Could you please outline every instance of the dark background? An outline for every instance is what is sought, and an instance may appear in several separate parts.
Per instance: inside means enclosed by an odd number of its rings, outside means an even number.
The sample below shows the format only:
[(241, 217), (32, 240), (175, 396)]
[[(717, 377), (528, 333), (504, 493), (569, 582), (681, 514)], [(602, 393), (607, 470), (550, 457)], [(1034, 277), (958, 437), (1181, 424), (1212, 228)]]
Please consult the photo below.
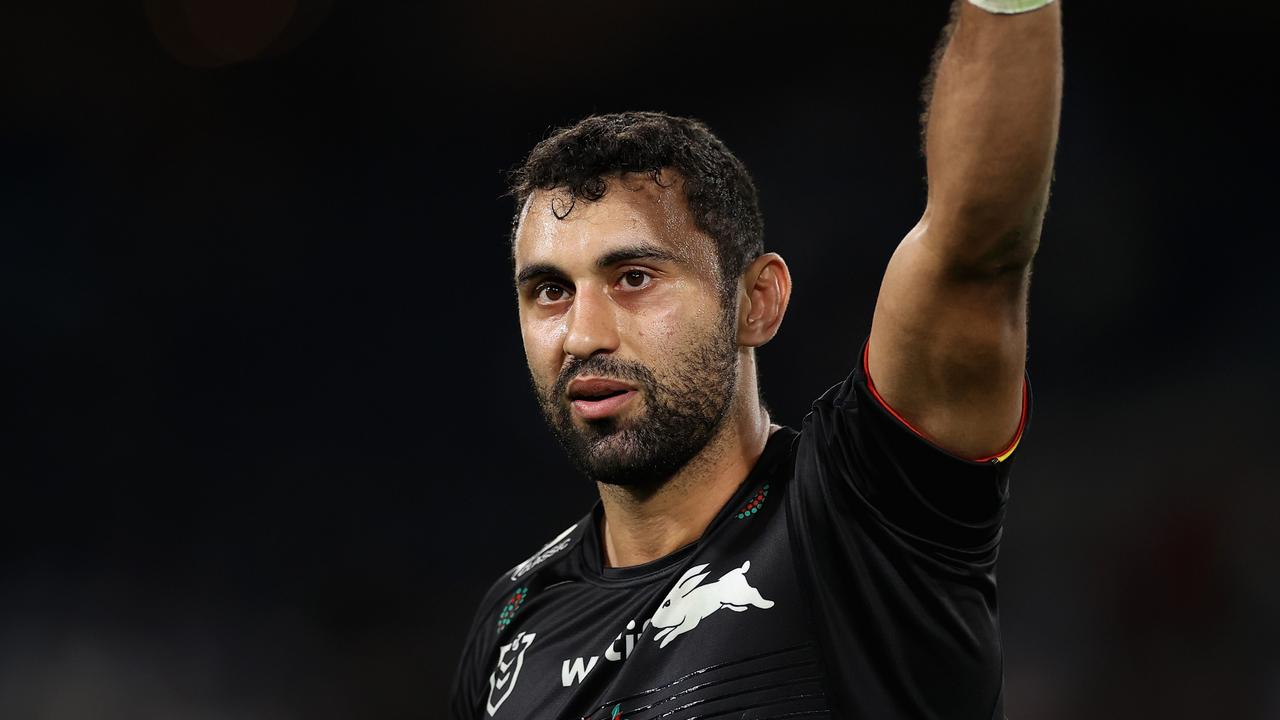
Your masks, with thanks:
[[(767, 398), (782, 422), (798, 425), (809, 402), (846, 373), (868, 328), (880, 274), (892, 248), (923, 208), (916, 99), (947, 3), (789, 4), (763, 8), (728, 2), (365, 3), (306, 0), (160, 0), (131, 2), (5, 4), (0, 28), (0, 303), (3, 428), (0, 460), (0, 716), (13, 719), (441, 718), (460, 641), (483, 588), (588, 509), (595, 489), (571, 471), (541, 423), (527, 385), (505, 244), (511, 210), (502, 174), (552, 128), (593, 112), (654, 108), (704, 118), (752, 169), (762, 193), (768, 246), (789, 258), (797, 288), (782, 335), (761, 354)], [(1272, 428), (1280, 296), (1271, 275), (1273, 176), (1276, 5), (1070, 2), (1066, 14), (1067, 81), (1056, 184), (1033, 285), (1030, 362), (1038, 408), (1017, 469), (1000, 576), (1010, 718), (1280, 718), (1280, 494)]]

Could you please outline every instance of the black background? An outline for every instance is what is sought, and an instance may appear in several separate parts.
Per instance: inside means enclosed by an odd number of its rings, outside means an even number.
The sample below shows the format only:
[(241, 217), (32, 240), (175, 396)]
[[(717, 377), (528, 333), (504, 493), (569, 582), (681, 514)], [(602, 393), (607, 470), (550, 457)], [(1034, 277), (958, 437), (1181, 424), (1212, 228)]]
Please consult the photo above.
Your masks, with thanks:
[[(483, 3), (155, 0), (148, 2), (28, 3), (0, 14), (0, 322), (4, 323), (0, 521), (0, 715), (7, 718), (440, 718), (460, 643), (482, 589), (587, 510), (595, 490), (569, 469), (536, 412), (522, 359), (506, 243), (511, 211), (502, 175), (551, 129), (593, 112), (651, 108), (703, 118), (752, 169), (763, 196), (767, 245), (789, 259), (797, 288), (781, 336), (761, 353), (766, 397), (780, 420), (797, 426), (811, 400), (845, 375), (868, 328), (878, 282), (889, 253), (923, 208), (923, 164), (918, 152), (919, 84), (946, 13), (946, 3), (744, 5), (740, 3)], [(1278, 466), (1272, 449), (1279, 294), (1272, 277), (1276, 63), (1274, 4), (1071, 2), (1066, 9), (1066, 91), (1056, 182), (1032, 289), (1030, 361), (1038, 411), (1020, 457), (1001, 570), (1008, 713), (1013, 718), (1280, 717)]]

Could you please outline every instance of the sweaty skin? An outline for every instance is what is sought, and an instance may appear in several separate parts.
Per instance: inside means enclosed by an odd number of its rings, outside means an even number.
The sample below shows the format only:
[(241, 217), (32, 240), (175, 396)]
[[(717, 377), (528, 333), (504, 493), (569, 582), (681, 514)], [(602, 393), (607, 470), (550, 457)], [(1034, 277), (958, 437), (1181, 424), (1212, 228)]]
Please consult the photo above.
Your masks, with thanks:
[(899, 414), (937, 444), (962, 457), (981, 459), (1008, 447), (1021, 419), (1027, 336), (1027, 305), (1031, 264), (1039, 242), (1056, 146), (1062, 87), (1061, 2), (1014, 16), (992, 14), (960, 1), (954, 7), (949, 41), (937, 64), (925, 135), (929, 199), (922, 217), (896, 249), (881, 284), (868, 345), (868, 373), (880, 394)]
[[(1060, 3), (1018, 16), (997, 16), (958, 1), (951, 33), (937, 68), (926, 132), (928, 203), (919, 222), (898, 247), (888, 265), (877, 302), (867, 352), (867, 373), (888, 405), (936, 444), (962, 457), (983, 458), (1007, 447), (1021, 424), (1026, 341), (1026, 310), (1031, 262), (1037, 249), (1051, 175), (1061, 97)], [(523, 208), (514, 246), (522, 336), (531, 375), (544, 398), (569, 360), (604, 353), (645, 367), (659, 379), (716, 331), (721, 309), (714, 244), (691, 220), (678, 175), (667, 170), (658, 184), (643, 174), (612, 177), (601, 201), (575, 203), (560, 190), (535, 191)], [(737, 375), (727, 416), (707, 445), (665, 483), (640, 486), (598, 484), (605, 511), (603, 544), (608, 565), (625, 566), (653, 561), (697, 539), (758, 458), (770, 431), (769, 418), (758, 402), (753, 349), (771, 340), (784, 315), (792, 284), (783, 259), (771, 252), (754, 261), (738, 282), (732, 321), (738, 349)], [(633, 421), (646, 412), (644, 395), (615, 402), (617, 423)]]
[[(566, 216), (567, 194), (557, 190), (533, 192), (523, 209), (514, 243), (520, 325), (528, 366), (540, 396), (553, 387), (566, 362), (603, 353), (647, 367), (661, 382), (683, 355), (718, 331), (722, 318), (720, 282), (714, 242), (697, 228), (689, 213), (678, 173), (664, 171), (660, 185), (644, 174), (610, 178), (606, 195), (596, 202), (577, 201)], [(754, 350), (775, 336), (789, 300), (791, 281), (784, 261), (770, 252), (751, 264), (738, 284), (731, 305), (731, 332), (737, 345), (738, 370), (727, 415), (706, 446), (665, 484), (636, 487), (597, 483), (604, 508), (603, 545), (608, 566), (623, 567), (650, 562), (696, 540), (753, 467), (772, 429), (766, 412), (758, 402)], [(643, 392), (619, 409), (616, 421), (624, 425), (646, 411)], [(587, 422), (575, 413), (574, 424)]]

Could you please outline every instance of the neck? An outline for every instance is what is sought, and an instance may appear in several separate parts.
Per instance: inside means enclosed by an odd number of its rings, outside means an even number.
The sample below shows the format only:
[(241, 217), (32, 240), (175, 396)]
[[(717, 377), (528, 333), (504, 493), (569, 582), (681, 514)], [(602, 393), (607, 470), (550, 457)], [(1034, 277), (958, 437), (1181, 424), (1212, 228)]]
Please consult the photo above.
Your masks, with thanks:
[(660, 558), (698, 539), (720, 510), (736, 491), (760, 457), (770, 434), (778, 426), (771, 426), (768, 414), (758, 403), (754, 382), (750, 382), (749, 394), (740, 395), (730, 414), (712, 439), (686, 466), (657, 488), (636, 488), (598, 483), (604, 511), (602, 542), (605, 564), (610, 567), (625, 567), (647, 563)]

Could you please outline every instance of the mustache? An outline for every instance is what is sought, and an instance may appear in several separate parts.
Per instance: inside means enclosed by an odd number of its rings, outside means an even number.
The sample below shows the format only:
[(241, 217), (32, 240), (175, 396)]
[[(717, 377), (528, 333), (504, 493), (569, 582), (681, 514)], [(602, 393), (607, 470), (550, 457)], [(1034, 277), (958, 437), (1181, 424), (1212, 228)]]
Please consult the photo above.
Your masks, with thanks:
[(650, 395), (656, 386), (656, 377), (647, 367), (639, 363), (624, 361), (605, 355), (594, 355), (587, 358), (572, 358), (562, 369), (558, 376), (549, 399), (553, 401), (566, 397), (568, 384), (580, 375), (590, 375), (634, 382)]

